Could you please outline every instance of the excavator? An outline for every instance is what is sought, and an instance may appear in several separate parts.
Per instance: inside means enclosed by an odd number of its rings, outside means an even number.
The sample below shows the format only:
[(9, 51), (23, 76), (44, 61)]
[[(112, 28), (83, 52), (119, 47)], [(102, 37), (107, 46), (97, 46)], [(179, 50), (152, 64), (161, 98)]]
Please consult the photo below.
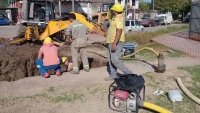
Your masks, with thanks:
[[(60, 18), (55, 18), (55, 12), (54, 8), (55, 8), (54, 4), (52, 0), (27, 0), (26, 11), (25, 15), (25, 19), (22, 21), (20, 26), (18, 35), (14, 37), (13, 38), (10, 43), (11, 44), (15, 44), (22, 43), (27, 41), (36, 42), (41, 42), (46, 38), (44, 37), (50, 36), (52, 39), (54, 44), (60, 46), (62, 46), (65, 39), (66, 39), (65, 36), (64, 31), (68, 26), (70, 23), (69, 19), (67, 16)], [(83, 23), (90, 28), (91, 32), (99, 34), (103, 36), (105, 35), (105, 32), (101, 30), (101, 26), (99, 24), (95, 23), (88, 19), (83, 15), (79, 14), (80, 13), (70, 12), (73, 13), (76, 15), (77, 20)]]
[[(54, 5), (52, 0), (27, 0), (27, 4), (25, 17), (24, 21), (21, 22), (21, 27), (19, 28), (19, 32), (17, 36), (13, 37), (13, 38), (10, 43), (11, 44), (19, 44), (25, 42), (39, 43), (42, 44), (43, 40), (48, 36), (52, 38), (54, 44), (58, 46), (63, 46), (66, 39), (66, 37), (64, 31), (68, 26), (70, 23), (68, 16), (65, 16), (61, 18), (55, 18)], [(75, 14), (77, 20), (83, 23), (87, 26), (88, 26), (91, 31), (91, 33), (95, 33), (104, 36), (106, 35), (105, 26), (103, 26), (88, 19), (83, 15), (79, 14), (80, 13), (70, 12)], [(127, 55), (120, 57), (124, 59), (128, 58), (134, 55), (143, 50), (149, 50), (153, 52), (156, 56), (158, 59), (158, 67), (156, 71), (159, 72), (163, 72), (165, 71), (164, 62), (164, 58), (163, 54), (160, 53), (160, 54), (153, 50), (152, 48), (145, 47), (143, 48), (138, 50)], [(100, 55), (98, 53), (94, 53), (98, 55)], [(33, 10), (30, 9), (32, 8)], [(106, 57), (108, 56), (103, 56)]]
[(109, 28), (107, 27), (109, 27), (109, 22), (110, 24), (112, 17), (112, 13), (111, 15), (110, 8), (115, 4), (113, 3), (104, 3), (106, 4), (102, 4), (100, 8), (100, 11), (97, 13), (92, 15), (92, 19), (94, 22), (104, 26), (105, 27)]

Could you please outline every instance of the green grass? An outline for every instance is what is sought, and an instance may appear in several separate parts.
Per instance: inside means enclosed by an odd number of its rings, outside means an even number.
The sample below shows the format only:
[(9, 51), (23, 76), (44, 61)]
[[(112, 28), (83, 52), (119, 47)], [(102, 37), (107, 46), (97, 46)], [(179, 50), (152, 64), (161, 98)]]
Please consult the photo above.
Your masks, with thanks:
[[(197, 113), (195, 111), (197, 108), (198, 107), (195, 102), (188, 97), (188, 96), (183, 93), (182, 94), (183, 98), (181, 102), (171, 102), (169, 98), (168, 97), (167, 93), (161, 95), (152, 97), (148, 96), (147, 101), (149, 101), (157, 105), (173, 112), (174, 113)], [(195, 65), (197, 66), (187, 67), (179, 67), (178, 69), (184, 70), (189, 72), (193, 81), (193, 85), (192, 87), (188, 87), (186, 86), (190, 92), (199, 98), (200, 98), (200, 65)], [(144, 77), (146, 77), (148, 81), (148, 86), (158, 89), (159, 88), (159, 89), (162, 88), (162, 83), (160, 83), (160, 81), (155, 80), (155, 78), (151, 72), (144, 74)], [(171, 79), (175, 81), (176, 79), (176, 77), (169, 77), (166, 79)], [(188, 79), (184, 77), (183, 77), (182, 79)], [(160, 88), (158, 87), (160, 86)]]
[(54, 92), (55, 91), (54, 87), (50, 87), (48, 90), (48, 92)]
[(80, 94), (72, 92), (73, 93), (65, 93), (54, 98), (53, 97), (51, 101), (55, 103), (62, 102), (73, 102), (77, 100), (82, 100), (84, 96), (83, 94)]
[(60, 95), (47, 95), (55, 90), (54, 89), (53, 87), (50, 87), (48, 91), (49, 93), (44, 93), (32, 95), (23, 97), (19, 97), (7, 98), (0, 98), (0, 102), (11, 100), (14, 101), (21, 99), (39, 99), (41, 98), (46, 100), (50, 102), (56, 103), (63, 102), (70, 102), (74, 103), (73, 102), (78, 100), (82, 100), (84, 96), (83, 94), (71, 92), (67, 93), (64, 93)]
[[(154, 50), (158, 53), (162, 52), (163, 54), (164, 52), (164, 57), (167, 58), (175, 58), (180, 57), (187, 54), (184, 53), (184, 52), (173, 49), (165, 46), (156, 42), (150, 42), (148, 43), (142, 44), (138, 46), (138, 50), (143, 48), (146, 47), (153, 48), (153, 50)], [(140, 51), (140, 52), (136, 54), (136, 59), (151, 60), (157, 60), (157, 56), (150, 50), (144, 50)], [(168, 52), (168, 50), (170, 50), (173, 52)]]
[(94, 88), (96, 89), (92, 89), (94, 90), (89, 93), (95, 95), (97, 92), (98, 94), (99, 88)]
[(169, 99), (167, 93), (165, 93), (165, 94), (157, 96), (155, 100), (156, 100), (155, 103), (157, 105), (171, 111), (171, 112), (176, 113), (194, 113), (194, 111), (196, 108), (196, 104), (184, 94), (182, 94), (183, 98), (184, 99), (180, 102), (176, 102), (172, 103)]
[(145, 73), (144, 76), (148, 78), (148, 84), (147, 85), (154, 88), (159, 88), (160, 89), (162, 85), (161, 86), (161, 82), (155, 80), (151, 72), (147, 73)]
[(157, 31), (153, 32), (136, 33), (132, 34), (127, 34), (126, 37), (126, 42), (139, 42), (137, 43), (142, 44), (150, 42), (150, 39), (154, 38), (158, 36), (171, 33), (185, 30), (189, 28), (189, 27), (188, 25), (184, 25), (179, 27), (175, 26), (171, 26), (166, 28), (168, 29), (161, 29)]
[(191, 74), (191, 77), (193, 81), (193, 87), (190, 87), (184, 86), (187, 87), (190, 92), (196, 96), (198, 97), (196, 98), (200, 98), (200, 65), (195, 65), (197, 66), (187, 67), (179, 67), (178, 69), (184, 70), (187, 71)]

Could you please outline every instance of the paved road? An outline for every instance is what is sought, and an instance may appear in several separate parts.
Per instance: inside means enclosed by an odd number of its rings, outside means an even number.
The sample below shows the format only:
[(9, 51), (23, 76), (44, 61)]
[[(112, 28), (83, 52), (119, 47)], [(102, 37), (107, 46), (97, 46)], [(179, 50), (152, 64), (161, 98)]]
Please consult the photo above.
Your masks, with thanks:
[(169, 25), (166, 25), (168, 26), (164, 25), (153, 27), (146, 27), (145, 26), (144, 31), (148, 32), (152, 32), (156, 31), (160, 29), (165, 29), (169, 26), (179, 26), (188, 25), (186, 24), (173, 24)]
[(18, 26), (0, 26), (0, 37), (8, 38), (12, 38), (12, 37), (17, 35)]
[[(12, 38), (12, 37), (17, 35), (18, 26), (0, 26), (0, 37), (8, 38)], [(164, 25), (160, 26), (152, 27), (146, 27), (145, 26), (144, 31), (149, 32), (156, 31), (160, 29), (165, 29), (168, 27)], [(182, 26), (186, 24), (173, 24), (171, 25), (167, 25), (170, 26)]]

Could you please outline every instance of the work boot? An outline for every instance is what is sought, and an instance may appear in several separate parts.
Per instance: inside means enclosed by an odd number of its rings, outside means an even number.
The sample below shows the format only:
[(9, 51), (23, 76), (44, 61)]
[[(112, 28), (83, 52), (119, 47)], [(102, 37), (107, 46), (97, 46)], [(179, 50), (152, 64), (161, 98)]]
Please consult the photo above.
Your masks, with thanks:
[(79, 74), (79, 72), (77, 71), (72, 71), (69, 73), (74, 74)]
[(59, 71), (57, 71), (56, 74), (57, 76), (61, 76), (61, 72)]
[(47, 73), (45, 73), (44, 78), (48, 78), (50, 75)]
[(119, 76), (114, 75), (116, 76), (113, 76), (105, 77), (104, 80), (107, 81), (113, 80)]

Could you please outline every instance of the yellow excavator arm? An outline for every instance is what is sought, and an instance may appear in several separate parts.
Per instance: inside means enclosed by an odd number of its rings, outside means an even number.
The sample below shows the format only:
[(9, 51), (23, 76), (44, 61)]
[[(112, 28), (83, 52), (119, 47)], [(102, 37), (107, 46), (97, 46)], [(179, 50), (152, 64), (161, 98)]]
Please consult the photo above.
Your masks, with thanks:
[[(47, 27), (43, 33), (39, 36), (39, 40), (44, 40), (44, 38), (53, 34), (62, 30), (66, 29), (70, 23), (70, 21), (68, 20), (64, 21), (51, 21), (49, 22)], [(78, 13), (72, 12), (70, 13), (74, 13), (76, 16), (76, 20), (77, 20), (85, 24), (91, 31), (103, 36), (105, 35), (105, 32), (102, 31), (99, 25), (96, 24), (96, 26), (94, 23), (90, 22), (85, 19), (85, 16), (82, 15)]]
[[(34, 33), (35, 36), (40, 36), (36, 39), (41, 41), (43, 40), (47, 37), (52, 35), (67, 28), (69, 26), (70, 22), (69, 20), (51, 20), (53, 21), (49, 21), (47, 26), (43, 33), (39, 34), (41, 35), (37, 34), (40, 33), (35, 31)], [(88, 26), (91, 31), (92, 32), (96, 33), (100, 35), (105, 36), (105, 32), (101, 30), (101, 26), (92, 22), (87, 20), (84, 16), (78, 13), (72, 12), (70, 13), (74, 13), (76, 16), (76, 20), (77, 20), (83, 23), (87, 26)], [(27, 40), (31, 40), (30, 34), (30, 30), (28, 29), (27, 29), (25, 33), (25, 34), (29, 33), (27, 34), (29, 35), (24, 35), (24, 37), (19, 37), (19, 38), (12, 41), (11, 44), (17, 43), (23, 41)], [(58, 45), (62, 45), (61, 43), (54, 41), (54, 44)], [(34, 29), (35, 30), (36, 30), (36, 28), (35, 27), (36, 27), (38, 26), (34, 26)], [(28, 28), (31, 26), (27, 26), (27, 28)], [(31, 28), (32, 27), (33, 27), (32, 25)], [(37, 27), (37, 29), (37, 31), (38, 29)]]

